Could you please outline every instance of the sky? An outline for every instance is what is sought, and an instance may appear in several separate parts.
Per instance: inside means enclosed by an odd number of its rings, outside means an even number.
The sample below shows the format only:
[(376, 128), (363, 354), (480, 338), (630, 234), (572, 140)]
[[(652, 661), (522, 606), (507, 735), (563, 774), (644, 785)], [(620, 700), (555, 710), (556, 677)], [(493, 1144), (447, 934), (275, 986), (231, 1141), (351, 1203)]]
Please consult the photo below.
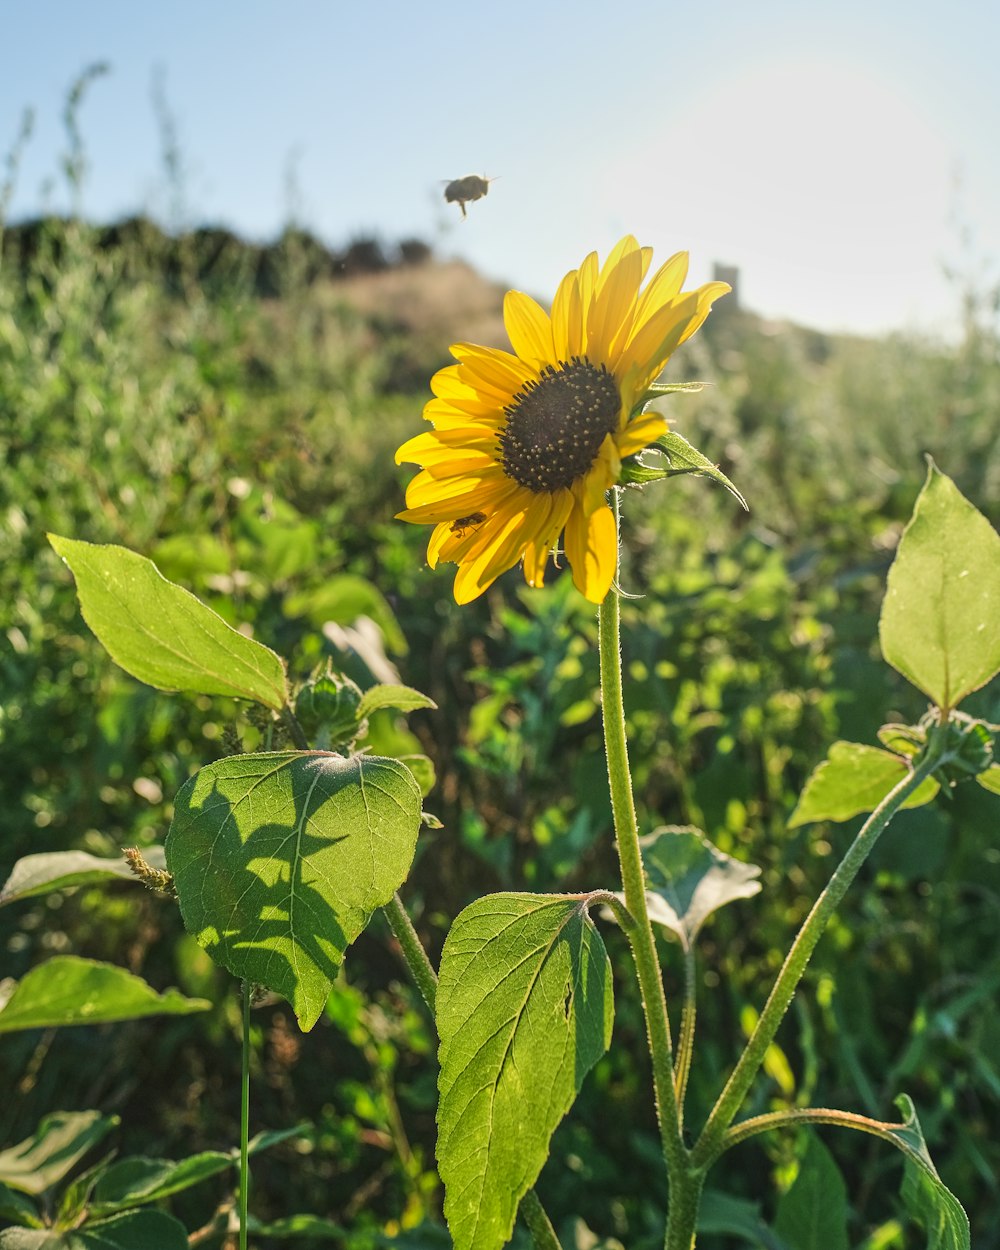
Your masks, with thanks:
[[(166, 6), (128, 0), (0, 0), (4, 71), (0, 79), (0, 160), (13, 147), (25, 107), (34, 110), (34, 129), (17, 172), (9, 213), (14, 220), (72, 203), (59, 167), (67, 143), (61, 115), (69, 86), (90, 63), (107, 62), (111, 71), (91, 84), (78, 112), (88, 164), (80, 201), (87, 216), (101, 222), (145, 210), (170, 225), (224, 224), (255, 240), (272, 237), (292, 218), (335, 246), (360, 235), (424, 238), (441, 257), (461, 256), (487, 275), (547, 301), (561, 276), (593, 248), (604, 255), (622, 234), (633, 233), (660, 256), (690, 250), (692, 281), (708, 280), (714, 261), (739, 266), (741, 302), (759, 312), (829, 330), (949, 332), (958, 314), (961, 284), (995, 282), (1000, 251), (1000, 74), (1000, 6), (977, 1), (869, 0), (681, 3), (514, 0), (498, 4), (317, 0), (173, 0)], [(497, 179), (464, 219), (442, 196), (445, 181), (473, 173)], [(164, 159), (165, 117), (176, 138), (181, 177), (170, 179)]]

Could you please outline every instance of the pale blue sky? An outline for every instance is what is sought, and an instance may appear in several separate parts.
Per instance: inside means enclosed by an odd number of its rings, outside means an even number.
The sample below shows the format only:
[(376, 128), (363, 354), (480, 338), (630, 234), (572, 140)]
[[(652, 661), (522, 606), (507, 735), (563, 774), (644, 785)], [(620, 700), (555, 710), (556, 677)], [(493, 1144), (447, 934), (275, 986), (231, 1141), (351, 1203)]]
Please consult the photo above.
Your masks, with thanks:
[[(140, 210), (169, 212), (150, 86), (160, 68), (185, 159), (188, 220), (226, 223), (256, 238), (275, 234), (288, 213), (287, 170), (294, 167), (303, 223), (333, 243), (362, 232), (427, 238), (443, 255), (462, 255), (492, 277), (546, 296), (591, 247), (604, 252), (629, 230), (662, 254), (688, 247), (694, 279), (705, 279), (714, 259), (739, 264), (747, 305), (826, 328), (943, 327), (959, 300), (940, 275), (943, 262), (973, 266), (988, 280), (1000, 255), (1000, 169), (995, 155), (1000, 118), (1000, 6), (969, 0), (944, 4), (717, 0), (703, 5), (582, 0), (574, 4), (378, 3), (352, 5), (316, 0), (172, 0), (168, 5), (122, 0), (0, 0), (0, 153), (10, 146), (24, 105), (36, 108), (37, 128), (24, 160), (12, 208), (14, 217), (38, 211), (63, 146), (60, 113), (67, 86), (90, 61), (107, 59), (113, 73), (92, 86), (80, 116), (91, 161), (83, 208), (101, 220)], [(500, 178), (465, 221), (441, 200), (441, 181), (474, 172)], [(957, 221), (972, 228), (973, 247), (963, 254)], [(67, 202), (58, 181), (49, 193), (56, 208)]]

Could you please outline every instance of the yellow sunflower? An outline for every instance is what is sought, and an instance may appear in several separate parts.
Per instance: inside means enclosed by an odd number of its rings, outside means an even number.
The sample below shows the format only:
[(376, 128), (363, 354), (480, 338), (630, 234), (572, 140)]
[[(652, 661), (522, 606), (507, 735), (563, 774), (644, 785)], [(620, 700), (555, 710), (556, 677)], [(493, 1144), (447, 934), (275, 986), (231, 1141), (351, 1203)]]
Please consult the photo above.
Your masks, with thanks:
[(435, 525), (426, 554), (432, 568), (441, 560), (459, 564), (453, 591), (459, 604), (469, 602), (484, 592), (500, 574), (522, 561), (527, 584), (541, 587), (548, 558), (562, 532), (575, 586), (592, 602), (602, 602), (615, 576), (619, 540), (606, 492), (618, 480), (622, 459), (643, 449), (668, 431), (663, 416), (641, 411), (644, 396), (674, 350), (702, 325), (714, 300), (731, 289), (724, 282), (711, 282), (687, 293), (681, 290), (687, 271), (687, 253), (674, 254), (642, 288), (653, 252), (627, 235), (600, 266), (595, 252), (561, 281), (549, 315), (527, 294), (510, 290), (504, 299), (504, 321), (515, 353), (459, 342), (450, 349), (457, 362), (435, 374), (424, 416), (435, 428), (408, 440), (398, 449), (395, 460), (422, 466), (408, 487), (402, 520)]

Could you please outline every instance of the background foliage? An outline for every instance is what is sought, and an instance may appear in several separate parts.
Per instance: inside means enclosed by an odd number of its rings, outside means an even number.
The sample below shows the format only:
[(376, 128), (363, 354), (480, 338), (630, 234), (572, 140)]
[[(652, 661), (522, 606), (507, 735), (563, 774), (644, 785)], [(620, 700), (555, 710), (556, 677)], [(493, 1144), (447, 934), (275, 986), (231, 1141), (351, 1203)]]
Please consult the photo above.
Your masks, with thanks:
[[(441, 710), (376, 715), (372, 737), (386, 751), (426, 751), (438, 774), (428, 805), (444, 826), (422, 832), (405, 899), (436, 959), (452, 918), (490, 889), (569, 890), (616, 886), (598, 714), (595, 613), (560, 575), (545, 592), (528, 592), (513, 573), (470, 608), (450, 601), (450, 571), (423, 567), (424, 531), (394, 521), (408, 473), (393, 466), (393, 449), (418, 429), (427, 380), (456, 338), (474, 337), (453, 296), (456, 269), (413, 240), (394, 248), (368, 238), (333, 253), (297, 227), (265, 249), (212, 229), (172, 238), (143, 218), (100, 229), (77, 217), (6, 228), (0, 272), (0, 878), (19, 857), (48, 848), (117, 856), (120, 846), (161, 844), (179, 786), (232, 742), (259, 746), (263, 723), (224, 698), (164, 697), (118, 671), (81, 621), (71, 580), (45, 541), (46, 531), (132, 547), (283, 655), (300, 678), (328, 656), (363, 683), (400, 679), (430, 694)], [(763, 891), (707, 923), (690, 1120), (709, 1107), (797, 927), (855, 826), (786, 827), (802, 783), (836, 736), (871, 743), (882, 720), (914, 721), (924, 709), (878, 657), (876, 619), (889, 561), (924, 477), (924, 451), (995, 521), (999, 487), (1000, 336), (995, 292), (964, 291), (965, 331), (956, 343), (826, 336), (720, 306), (668, 375), (711, 383), (704, 392), (663, 401), (670, 416), (748, 495), (751, 513), (699, 479), (626, 494), (625, 609), (627, 705), (641, 827), (696, 824), (727, 854), (761, 865)], [(1000, 1245), (1000, 1070), (993, 1041), (1000, 1026), (1000, 847), (987, 793), (966, 785), (952, 803), (901, 815), (822, 944), (750, 1111), (811, 1101), (889, 1118), (901, 1086), (914, 1097), (938, 1169), (969, 1211), (976, 1246)], [(18, 902), (0, 912), (0, 973), (17, 978), (52, 953), (105, 959), (215, 1004), (208, 1014), (4, 1037), (0, 1052), (0, 1146), (28, 1137), (46, 1112), (96, 1107), (119, 1116), (121, 1152), (171, 1157), (231, 1147), (238, 1135), (239, 1006), (235, 986), (184, 933), (175, 907), (125, 883)], [(318, 1028), (302, 1038), (287, 1003), (269, 1002), (254, 1012), (255, 1128), (304, 1127), (255, 1161), (254, 1208), (261, 1219), (312, 1211), (351, 1229), (356, 1245), (440, 1217), (441, 1192), (433, 1171), (434, 1038), (379, 920), (353, 947)], [(639, 1007), (630, 979), (616, 980), (616, 1044), (590, 1075), (537, 1187), (552, 1216), (637, 1247), (659, 1243), (661, 1175)], [(848, 1185), (852, 1245), (906, 1246), (892, 1202), (902, 1165), (876, 1141), (825, 1137)], [(774, 1215), (807, 1138), (765, 1138), (727, 1155), (711, 1182)], [(205, 1223), (230, 1182), (210, 1181), (172, 1201), (189, 1230)], [(683, 971), (678, 946), (665, 943), (669, 993), (678, 996)], [(997, 694), (984, 693), (967, 709), (1000, 721)], [(735, 1245), (718, 1210), (706, 1247)], [(500, 294), (469, 274), (466, 284), (499, 311)], [(603, 925), (614, 967), (623, 968), (620, 933)]]

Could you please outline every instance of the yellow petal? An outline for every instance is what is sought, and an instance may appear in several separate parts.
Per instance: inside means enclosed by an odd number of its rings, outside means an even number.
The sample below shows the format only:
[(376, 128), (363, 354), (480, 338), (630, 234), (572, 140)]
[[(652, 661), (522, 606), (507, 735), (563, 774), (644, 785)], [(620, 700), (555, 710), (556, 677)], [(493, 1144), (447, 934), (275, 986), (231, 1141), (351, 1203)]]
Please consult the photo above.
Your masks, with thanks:
[(520, 291), (508, 291), (504, 301), (504, 322), (514, 350), (519, 357), (538, 362), (552, 363), (555, 359), (554, 352), (552, 324), (549, 317), (535, 300)]
[(620, 255), (612, 254), (601, 273), (596, 293), (587, 318), (587, 355), (593, 362), (606, 362), (613, 371), (615, 362), (611, 354), (612, 343), (626, 335), (634, 318), (636, 299), (642, 278), (643, 257), (635, 240), (629, 236), (616, 250)]
[(675, 298), (680, 292), (688, 271), (689, 256), (687, 252), (678, 252), (669, 258), (654, 275), (638, 300), (637, 323), (642, 321), (659, 307)]
[(680, 342), (685, 342), (703, 324), (715, 300), (730, 292), (732, 288), (726, 282), (714, 282), (703, 285), (695, 291), (697, 298), (697, 310), (681, 337)]
[(618, 435), (616, 441), (619, 455), (622, 459), (639, 451), (648, 446), (668, 431), (668, 423), (661, 415), (654, 413), (644, 413), (629, 422), (624, 431)]
[(399, 447), (395, 456), (396, 463), (413, 462), (425, 467), (431, 464), (439, 464), (450, 458), (461, 458), (466, 454), (487, 455), (495, 462), (496, 436), (489, 431), (467, 426), (427, 432), (413, 437)]
[(464, 475), (452, 478), (436, 479), (423, 471), (411, 482), (406, 495), (407, 508), (397, 514), (397, 518), (416, 523), (429, 523), (450, 522), (459, 517), (469, 515), (481, 510), (492, 512), (512, 494), (523, 489), (508, 481), (501, 472), (488, 478), (482, 473), (478, 477)]
[(553, 302), (552, 321), (555, 360), (568, 361), (583, 353), (583, 322), (581, 297), (577, 271), (567, 273), (560, 284)]
[(573, 580), (578, 590), (591, 602), (600, 603), (608, 592), (613, 581), (617, 564), (618, 540), (614, 516), (611, 509), (605, 505), (587, 517), (579, 507), (573, 510), (567, 523), (565, 541), (567, 557), (571, 565)]
[(480, 382), (495, 392), (511, 396), (519, 390), (527, 379), (536, 376), (537, 371), (527, 362), (499, 349), (488, 348), (466, 343), (458, 343), (451, 346), (451, 351), (460, 361), (459, 378), (468, 384), (471, 378), (476, 380), (471, 384), (478, 390)]
[(670, 303), (655, 311), (641, 327), (637, 326), (619, 360), (615, 372), (626, 408), (631, 397), (626, 395), (624, 382), (630, 371), (634, 369), (632, 384), (636, 393), (656, 377), (680, 342), (689, 320), (697, 312), (697, 294), (692, 292), (676, 302)]

